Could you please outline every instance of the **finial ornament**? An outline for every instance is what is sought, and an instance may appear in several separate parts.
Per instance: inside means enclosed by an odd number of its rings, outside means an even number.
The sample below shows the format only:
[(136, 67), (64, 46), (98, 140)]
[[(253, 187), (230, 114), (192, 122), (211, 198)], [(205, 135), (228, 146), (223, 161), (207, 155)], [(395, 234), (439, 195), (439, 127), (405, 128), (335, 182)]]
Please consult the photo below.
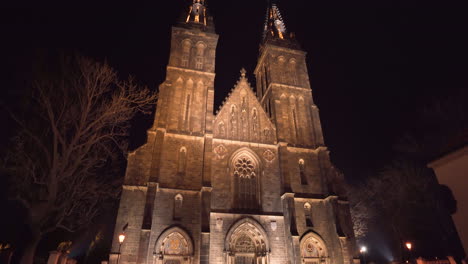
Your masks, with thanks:
[(242, 79), (243, 78), (247, 77), (246, 76), (246, 72), (245, 68), (242, 68), (240, 71)]

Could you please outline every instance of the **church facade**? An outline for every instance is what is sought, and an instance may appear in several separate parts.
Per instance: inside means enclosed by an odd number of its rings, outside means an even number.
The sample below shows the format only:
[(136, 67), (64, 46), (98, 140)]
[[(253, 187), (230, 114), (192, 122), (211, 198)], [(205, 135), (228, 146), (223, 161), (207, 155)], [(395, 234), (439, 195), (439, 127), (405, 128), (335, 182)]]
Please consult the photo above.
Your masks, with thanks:
[[(256, 69), (256, 94), (246, 78), (245, 70), (241, 70), (239, 80), (219, 110), (214, 114), (214, 96), (215, 60), (217, 40), (212, 19), (203, 0), (193, 0), (185, 20), (172, 28), (171, 47), (166, 79), (160, 86), (160, 95), (153, 126), (149, 131), (146, 144), (130, 154), (120, 202), (109, 263), (156, 264), (348, 264), (359, 263), (348, 204), (343, 186), (343, 177), (331, 164), (328, 151), (324, 143), (318, 110), (313, 101), (305, 59), (306, 54), (287, 31), (276, 4), (268, 6), (263, 39)], [(119, 244), (119, 237), (123, 232), (125, 241)]]

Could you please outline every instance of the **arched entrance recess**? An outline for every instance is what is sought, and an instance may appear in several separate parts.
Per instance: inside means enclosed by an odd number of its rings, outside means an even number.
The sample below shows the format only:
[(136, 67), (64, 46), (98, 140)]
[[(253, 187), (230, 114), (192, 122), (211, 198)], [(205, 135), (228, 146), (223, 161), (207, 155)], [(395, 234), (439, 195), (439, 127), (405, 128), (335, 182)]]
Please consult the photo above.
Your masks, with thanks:
[(156, 243), (154, 252), (156, 260), (152, 263), (159, 264), (191, 264), (193, 261), (193, 242), (188, 233), (179, 227), (172, 227), (163, 232), (159, 237)]
[(268, 264), (268, 255), (270, 251), (268, 238), (262, 226), (254, 220), (250, 218), (243, 218), (234, 224), (230, 229), (226, 237), (225, 243), (226, 255), (226, 264)]
[(302, 263), (305, 264), (329, 264), (329, 257), (327, 248), (322, 238), (317, 234), (313, 232), (309, 232), (301, 238), (300, 246)]

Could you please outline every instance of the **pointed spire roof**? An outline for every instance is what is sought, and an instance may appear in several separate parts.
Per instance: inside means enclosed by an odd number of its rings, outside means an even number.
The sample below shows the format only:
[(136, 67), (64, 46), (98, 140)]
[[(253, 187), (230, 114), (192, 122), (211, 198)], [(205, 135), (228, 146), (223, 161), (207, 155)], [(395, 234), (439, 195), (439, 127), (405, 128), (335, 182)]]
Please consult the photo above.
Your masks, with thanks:
[(263, 35), (264, 38), (268, 35), (281, 39), (284, 39), (287, 34), (287, 30), (283, 19), (279, 10), (279, 9), (275, 3), (270, 2), (267, 11)]
[(192, 2), (189, 6), (188, 11), (185, 16), (183, 23), (186, 27), (187, 26), (195, 28), (199, 28), (203, 30), (214, 31), (213, 19), (210, 15), (206, 4), (206, 0), (192, 0)]
[(277, 45), (283, 46), (285, 45), (289, 46), (293, 45), (298, 47), (298, 44), (294, 37), (294, 33), (289, 33), (286, 27), (286, 25), (283, 19), (280, 11), (275, 1), (269, 1), (267, 9), (266, 17), (264, 26), (263, 37), (263, 43), (272, 42)]

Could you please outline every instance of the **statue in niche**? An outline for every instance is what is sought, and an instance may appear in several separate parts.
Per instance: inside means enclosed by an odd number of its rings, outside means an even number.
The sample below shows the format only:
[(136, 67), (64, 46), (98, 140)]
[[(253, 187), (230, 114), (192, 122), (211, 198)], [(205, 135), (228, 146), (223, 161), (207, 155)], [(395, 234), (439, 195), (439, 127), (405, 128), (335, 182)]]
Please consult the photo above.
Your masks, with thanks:
[(254, 134), (257, 134), (258, 126), (257, 114), (257, 110), (254, 108), (252, 112), (252, 116), (253, 130)]
[(242, 97), (241, 108), (241, 123), (242, 135), (245, 136), (247, 135), (248, 120), (247, 119), (247, 113), (246, 98), (244, 97)]
[(235, 132), (236, 121), (237, 123), (236, 118), (236, 107), (233, 105), (231, 108), (230, 118), (231, 128), (231, 132), (233, 136)]
[(218, 129), (220, 136), (225, 136), (225, 127), (223, 122), (220, 122), (218, 125)]
[(242, 97), (241, 109), (245, 110), (247, 108), (246, 105), (246, 98), (244, 97)]

